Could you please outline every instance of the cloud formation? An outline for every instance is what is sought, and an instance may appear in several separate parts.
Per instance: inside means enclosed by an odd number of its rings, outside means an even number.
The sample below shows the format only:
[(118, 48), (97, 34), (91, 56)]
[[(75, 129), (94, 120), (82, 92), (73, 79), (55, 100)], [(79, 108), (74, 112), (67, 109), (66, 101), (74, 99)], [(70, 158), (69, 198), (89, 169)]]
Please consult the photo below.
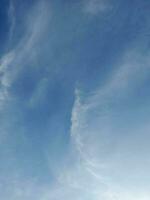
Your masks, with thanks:
[(96, 15), (100, 13), (103, 13), (109, 10), (110, 11), (112, 6), (111, 3), (111, 1), (107, 0), (103, 1), (105, 0), (85, 0), (83, 1), (84, 7), (83, 5), (84, 9), (83, 7), (84, 12), (92, 15)]
[(15, 29), (16, 22), (15, 9), (14, 1), (12, 0), (9, 2), (8, 15), (10, 25), (9, 28), (10, 26), (9, 30), (8, 45), (8, 47), (11, 42), (12, 42), (13, 36)]
[[(99, 62), (99, 57), (104, 54), (96, 54), (105, 50), (97, 45), (102, 42), (99, 38), (100, 30), (94, 29), (93, 36), (91, 40), (91, 29), (85, 18), (85, 13), (93, 16), (111, 10), (111, 1), (93, 0), (81, 1), (83, 6), (84, 14), (80, 12), (76, 14), (85, 19), (76, 19), (74, 8), (68, 11), (68, 5), (77, 5), (64, 3), (64, 10), (55, 1), (51, 1), (53, 10), (47, 0), (36, 2), (26, 14), (23, 24), (24, 30), (16, 45), (3, 55), (0, 63), (0, 107), (1, 117), (0, 135), (1, 151), (0, 155), (2, 172), (0, 178), (0, 192), (3, 200), (26, 200), (58, 200), (62, 199), (71, 200), (148, 200), (150, 195), (149, 190), (149, 169), (150, 165), (149, 156), (150, 149), (149, 144), (149, 114), (148, 101), (141, 97), (143, 86), (146, 91), (150, 74), (149, 59), (150, 54), (148, 45), (139, 46), (139, 37), (135, 42), (134, 48), (130, 46), (114, 58), (107, 70), (107, 75), (97, 87), (86, 92), (79, 87), (75, 89), (74, 102), (70, 102), (67, 97), (72, 95), (75, 84), (64, 79), (80, 79), (75, 81), (80, 83), (88, 70), (86, 85), (90, 89), (90, 82), (94, 82), (93, 71), (98, 74), (104, 73), (103, 62)], [(17, 24), (14, 3), (10, 1), (9, 13), (10, 23), (9, 42), (13, 41), (14, 33)], [(86, 65), (85, 58), (90, 62), (89, 66), (83, 70), (83, 74), (78, 72)], [(55, 11), (51, 29), (51, 11)], [(66, 145), (70, 146), (64, 153), (60, 153)], [(63, 148), (58, 145), (64, 142)], [(86, 28), (80, 32), (81, 26)], [(54, 51), (53, 63), (51, 56)], [(73, 104), (72, 110), (68, 105)], [(93, 50), (94, 57), (90, 57)], [(107, 51), (105, 57), (109, 59)], [(39, 74), (35, 74), (37, 67)], [(62, 154), (63, 158), (61, 163), (60, 158)], [(49, 150), (55, 146), (54, 151)], [(79, 27), (78, 21), (82, 21)], [(79, 46), (75, 43), (79, 40)], [(69, 130), (64, 128), (66, 124)], [(73, 24), (73, 29), (69, 27)], [(94, 34), (98, 30), (98, 35)], [(87, 50), (90, 49), (88, 56)], [(65, 110), (69, 110), (69, 114)], [(57, 136), (59, 141), (57, 144)]]
[[(46, 2), (47, 1), (39, 1), (39, 3), (29, 12), (30, 20), (26, 20), (25, 24), (27, 24), (25, 32), (19, 40), (17, 45), (3, 55), (0, 61), (1, 83), (1, 102), (6, 100), (6, 96), (8, 96), (8, 91), (11, 84), (17, 75), (20, 70), (24, 68), (27, 63), (28, 62), (32, 62), (34, 63), (33, 52), (37, 50), (35, 49), (40, 42), (40, 40), (43, 36), (44, 31), (46, 31), (47, 24), (49, 20), (49, 7)], [(13, 36), (14, 29), (15, 23), (15, 10), (14, 6), (13, 1), (10, 1), (9, 13), (9, 17), (11, 21), (9, 39), (10, 43)]]
[[(76, 92), (76, 98), (72, 114), (72, 125), (71, 129), (72, 141), (78, 153), (80, 160), (78, 164), (81, 166), (80, 176), (74, 175), (78, 179), (87, 178), (84, 183), (92, 183), (94, 187), (89, 186), (88, 192), (88, 196), (94, 199), (102, 198), (107, 200), (120, 199), (122, 200), (127, 199), (148, 199), (148, 194), (144, 193), (142, 184), (139, 184), (138, 192), (134, 187), (134, 184), (136, 184), (136, 180), (144, 180), (148, 173), (148, 168), (143, 166), (147, 163), (147, 158), (142, 156), (149, 149), (148, 144), (144, 146), (144, 141), (148, 139), (149, 126), (146, 122), (140, 125), (138, 117), (133, 120), (132, 128), (128, 123), (125, 128), (120, 128), (123, 120), (125, 125), (125, 119), (126, 117), (124, 111), (117, 108), (122, 107), (125, 101), (127, 95), (134, 96), (134, 91), (148, 78), (150, 70), (149, 67), (149, 56), (142, 55), (142, 52), (133, 51), (129, 53), (129, 50), (118, 63), (118, 67), (115, 67), (113, 74), (103, 87), (101, 87), (88, 97), (84, 98), (83, 94), (78, 89)], [(139, 171), (144, 167), (145, 169), (144, 174)], [(79, 181), (77, 186), (82, 187), (81, 181)], [(143, 149), (137, 149), (140, 145)], [(135, 135), (136, 133), (136, 140), (134, 139)], [(133, 157), (137, 154), (137, 158)], [(83, 188), (87, 188), (87, 186), (83, 186)], [(139, 165), (139, 162), (144, 163)], [(81, 192), (86, 194), (86, 191)], [(119, 136), (121, 133), (121, 139)], [(92, 176), (93, 183), (91, 180)]]

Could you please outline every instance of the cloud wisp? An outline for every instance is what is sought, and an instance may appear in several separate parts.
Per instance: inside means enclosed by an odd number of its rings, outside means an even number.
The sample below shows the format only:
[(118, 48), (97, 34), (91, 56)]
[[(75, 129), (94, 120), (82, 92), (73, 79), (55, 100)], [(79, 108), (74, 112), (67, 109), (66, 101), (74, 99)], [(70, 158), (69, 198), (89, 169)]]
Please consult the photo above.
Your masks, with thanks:
[[(116, 66), (112, 76), (103, 87), (99, 89), (88, 97), (84, 98), (81, 92), (77, 90), (76, 93), (76, 99), (72, 114), (72, 125), (71, 129), (72, 141), (78, 153), (79, 159), (79, 166), (81, 166), (81, 173), (77, 179), (86, 176), (89, 181), (85, 180), (85, 183), (88, 182), (92, 183), (91, 176), (94, 180), (94, 189), (90, 186), (87, 193), (91, 198), (96, 199), (102, 198), (107, 200), (120, 199), (122, 200), (127, 199), (148, 199), (148, 194), (145, 192), (142, 183), (137, 192), (133, 185), (136, 184), (136, 180), (140, 180), (148, 174), (147, 167), (144, 175), (140, 173), (140, 165), (135, 171), (134, 167), (140, 162), (148, 162), (146, 157), (143, 161), (142, 153), (144, 153), (148, 147), (147, 145), (144, 149), (144, 141), (149, 138), (148, 134), (149, 128), (147, 122), (142, 124), (138, 122), (138, 118), (133, 121), (132, 129), (128, 124), (124, 130), (120, 129), (120, 125), (125, 119), (125, 115), (123, 111), (118, 110), (117, 106), (122, 106), (127, 95), (134, 96), (134, 90), (148, 78), (150, 70), (149, 65), (149, 56), (144, 56), (135, 50), (134, 52), (125, 54), (121, 62), (120, 61), (117, 69)], [(137, 150), (138, 146), (142, 146), (142, 150)], [(82, 188), (81, 180), (77, 183)], [(134, 159), (134, 154), (138, 155), (138, 157)], [(122, 139), (118, 138), (121, 133), (122, 135)], [(116, 115), (122, 115), (119, 119)], [(136, 131), (136, 142), (134, 137)], [(93, 190), (96, 194), (94, 197)], [(127, 147), (129, 151), (125, 150)], [(82, 192), (86, 194), (86, 191)], [(137, 127), (139, 127), (138, 132)]]
[(15, 9), (14, 1), (12, 0), (11, 0), (9, 4), (8, 15), (10, 25), (9, 28), (10, 26), (9, 30), (8, 45), (8, 47), (11, 42), (12, 42), (15, 29), (16, 22)]
[[(59, 102), (59, 97), (64, 95), (68, 96), (72, 94), (65, 81), (63, 88), (59, 88), (62, 82), (57, 85), (58, 82), (63, 80), (67, 77), (76, 79), (73, 74), (81, 74), (75, 71), (80, 71), (80, 66), (85, 63), (82, 61), (89, 56), (88, 53), (78, 58), (79, 63), (75, 63), (75, 58), (68, 58), (64, 54), (70, 52), (70, 46), (75, 45), (75, 49), (71, 47), (72, 55), (78, 51), (79, 49), (73, 41), (74, 37), (62, 45), (63, 38), (66, 32), (72, 30), (65, 22), (68, 16), (65, 12), (60, 15), (58, 13), (61, 7), (52, 2), (56, 10), (52, 31), (52, 40), (49, 40), (51, 15), (49, 1), (45, 0), (41, 0), (36, 3), (28, 13), (23, 22), (24, 31), (20, 38), (17, 38), (18, 43), (3, 56), (0, 61), (0, 97), (1, 127), (0, 139), (2, 146), (2, 159), (6, 168), (8, 162), (12, 170), (3, 169), (0, 178), (4, 183), (0, 188), (0, 192), (3, 200), (23, 200), (27, 199), (32, 200), (61, 200), (59, 199), (73, 200), (148, 200), (150, 195), (148, 186), (149, 169), (150, 165), (149, 156), (150, 149), (149, 144), (149, 132), (150, 128), (149, 123), (149, 112), (146, 101), (141, 100), (137, 93), (148, 80), (150, 73), (149, 61), (150, 53), (148, 48), (129, 48), (115, 63), (111, 63), (110, 72), (108, 69), (108, 76), (100, 86), (85, 95), (83, 90), (78, 87), (75, 91), (75, 98), (72, 110), (65, 105), (71, 101), (64, 97)], [(94, 16), (108, 11), (112, 8), (109, 0), (89, 0), (82, 1), (84, 13)], [(51, 70), (46, 69), (41, 76), (34, 77), (36, 71), (32, 70), (24, 77), (25, 68), (36, 68), (35, 64), (38, 54), (41, 62), (37, 64), (40, 69), (38, 73), (43, 72), (43, 66), (49, 62), (48, 65), (57, 67), (63, 63), (60, 76), (57, 81), (50, 77)], [(65, 152), (64, 159), (60, 165), (59, 160), (55, 155), (60, 153), (59, 142), (53, 144), (46, 140), (56, 141), (51, 137), (57, 137), (56, 131), (62, 134), (59, 138), (60, 141), (64, 135), (66, 136), (69, 152)], [(10, 43), (13, 39), (16, 25), (15, 9), (13, 1), (10, 1), (9, 13), (10, 21), (10, 33), (8, 39)], [(17, 78), (18, 83), (15, 85), (16, 89), (20, 80), (24, 83), (20, 88), (27, 93), (27, 97), (23, 94), (23, 98), (20, 98), (19, 89), (13, 96), (12, 87)], [(64, 134), (63, 133), (64, 122), (70, 125), (70, 138)], [(49, 152), (47, 144), (56, 146), (57, 154)], [(55, 55), (52, 64), (49, 58), (49, 52), (53, 50)], [(55, 61), (64, 49), (63, 57), (57, 64)], [(65, 107), (70, 112), (65, 119), (57, 119), (66, 116)], [(91, 44), (94, 40), (89, 42), (89, 47), (94, 46), (93, 50), (98, 51), (100, 46), (95, 50), (95, 46)], [(10, 134), (3, 144), (3, 134)], [(75, 38), (80, 39), (80, 34), (75, 30)], [(45, 176), (49, 176), (49, 171), (53, 177), (51, 181)], [(56, 110), (51, 107), (58, 107), (59, 112), (55, 113)], [(31, 80), (31, 85), (27, 81), (28, 76)], [(59, 39), (61, 30), (64, 35)], [(72, 22), (70, 19), (66, 22), (70, 25)], [(64, 68), (66, 64), (74, 66)], [(43, 119), (49, 123), (40, 123)], [(52, 105), (49, 110), (47, 108), (51, 102)], [(61, 66), (54, 70), (58, 72)], [(32, 166), (25, 170), (28, 164)], [(64, 18), (59, 22), (58, 17)], [(132, 102), (139, 97), (139, 101)], [(9, 107), (5, 111), (5, 104)], [(94, 55), (91, 60), (96, 60)], [(74, 69), (78, 64), (79, 69)], [(41, 115), (37, 120), (36, 115)], [(73, 23), (76, 21), (73, 15)], [(99, 38), (95, 39), (95, 45)], [(68, 8), (65, 3), (64, 9)], [(87, 38), (92, 37), (89, 33)], [(55, 43), (51, 42), (55, 38)], [(52, 96), (53, 101), (49, 101)], [(32, 117), (36, 119), (32, 122)], [(51, 91), (53, 94), (48, 96)], [(90, 79), (90, 73), (87, 73)], [(29, 93), (30, 87), (33, 87)], [(53, 47), (49, 47), (51, 43)], [(46, 50), (48, 52), (45, 57)], [(17, 151), (21, 148), (21, 152)], [(43, 60), (42, 55), (45, 56)], [(44, 171), (45, 168), (49, 170)]]
[[(20, 70), (24, 68), (27, 63), (27, 59), (28, 57), (28, 62), (32, 62), (32, 56), (35, 49), (40, 42), (40, 41), (43, 36), (44, 31), (46, 31), (50, 17), (48, 17), (49, 15), (49, 5), (47, 5), (46, 1), (39, 1), (39, 3), (31, 10), (29, 14), (31, 16), (30, 18), (30, 22), (28, 19), (25, 23), (26, 24), (26, 30), (24, 34), (19, 40), (18, 44), (15, 46), (4, 55), (2, 57), (0, 60), (1, 85), (1, 103), (6, 101), (6, 96), (8, 96), (8, 91), (10, 86)], [(8, 40), (11, 40), (13, 36), (14, 29), (15, 23), (15, 10), (14, 6), (13, 1), (10, 1), (9, 15), (11, 19), (11, 22), (9, 38)]]
[(104, 13), (111, 10), (112, 8), (111, 1), (107, 0), (84, 0), (83, 3), (84, 7), (83, 5), (83, 11), (88, 14), (95, 16), (95, 15)]

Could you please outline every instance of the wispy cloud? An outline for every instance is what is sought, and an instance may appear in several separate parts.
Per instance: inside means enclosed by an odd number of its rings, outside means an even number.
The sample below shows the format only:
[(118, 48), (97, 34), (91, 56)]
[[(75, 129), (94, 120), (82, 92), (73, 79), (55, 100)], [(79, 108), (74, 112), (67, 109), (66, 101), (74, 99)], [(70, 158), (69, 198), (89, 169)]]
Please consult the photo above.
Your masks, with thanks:
[[(35, 49), (40, 42), (40, 41), (43, 36), (44, 31), (46, 31), (47, 25), (49, 21), (50, 17), (49, 12), (49, 5), (47, 5), (46, 1), (39, 1), (30, 12), (28, 16), (31, 16), (24, 23), (26, 24), (26, 28), (25, 32), (18, 41), (18, 44), (17, 44), (8, 52), (4, 55), (2, 57), (0, 61), (1, 85), (1, 92), (0, 96), (1, 102), (2, 103), (6, 102), (6, 97), (8, 97), (8, 91), (10, 86), (20, 70), (24, 68), (27, 63), (28, 62), (32, 62), (32, 56)], [(10, 15), (11, 20), (9, 40), (12, 38), (15, 24), (15, 10), (14, 6), (13, 1), (10, 1), (9, 15)]]
[[(147, 148), (146, 145), (142, 152), (135, 147), (144, 145), (144, 143), (139, 141), (146, 140), (149, 138), (148, 133), (149, 128), (145, 129), (146, 123), (140, 125), (140, 129), (136, 118), (132, 129), (129, 125), (125, 130), (119, 128), (121, 122), (125, 120), (123, 112), (119, 120), (117, 116), (118, 111), (116, 105), (121, 105), (128, 94), (134, 94), (134, 90), (148, 78), (150, 72), (149, 63), (149, 55), (143, 55), (141, 50), (125, 53), (119, 61), (116, 68), (115, 67), (111, 76), (108, 80), (105, 85), (99, 88), (94, 92), (85, 98), (79, 90), (76, 91), (76, 98), (72, 114), (72, 123), (71, 132), (73, 144), (77, 151), (80, 159), (79, 166), (81, 165), (80, 171), (81, 173), (77, 179), (86, 176), (87, 180), (84, 181), (92, 184), (90, 176), (92, 176), (93, 184), (95, 184), (94, 189), (89, 189), (88, 194), (94, 199), (102, 198), (108, 200), (119, 199), (123, 200), (126, 199), (148, 199), (148, 194), (144, 194), (140, 185), (139, 191), (135, 190), (134, 189), (133, 185), (136, 184), (134, 178), (139, 180), (142, 178), (138, 169), (134, 171), (134, 166), (140, 162), (146, 163), (146, 158), (143, 160), (142, 156)], [(121, 130), (123, 135), (127, 130), (126, 136), (121, 136), (125, 139), (120, 140), (118, 136)], [(136, 131), (137, 137), (135, 141), (132, 133)], [(129, 182), (126, 183), (124, 176), (128, 176)], [(124, 161), (129, 168), (127, 170), (124, 166)], [(134, 154), (138, 155), (137, 159), (133, 158)], [(149, 173), (145, 167), (145, 174)], [(127, 184), (129, 184), (132, 189), (128, 188)], [(103, 184), (106, 189), (101, 189)], [(126, 149), (126, 148), (130, 149), (130, 154)], [(81, 181), (79, 181), (79, 185), (82, 186)], [(127, 174), (131, 172), (132, 174)]]
[[(128, 95), (134, 95), (134, 91), (150, 76), (149, 60), (149, 50), (145, 55), (145, 49), (136, 48), (124, 53), (113, 66), (110, 75), (104, 84), (85, 96), (78, 87), (75, 91), (75, 100), (72, 111), (70, 133), (71, 137), (70, 146), (70, 152), (66, 155), (66, 159), (61, 167), (53, 173), (54, 178), (53, 183), (47, 183), (24, 176), (16, 169), (17, 173), (8, 177), (4, 177), (5, 184), (0, 186), (4, 200), (10, 199), (13, 200), (25, 199), (34, 200), (57, 200), (61, 199), (84, 200), (127, 200), (148, 200), (150, 195), (148, 191), (148, 185), (142, 184), (142, 180), (146, 180), (149, 175), (149, 168), (150, 164), (148, 160), (149, 144), (144, 141), (149, 141), (149, 134), (150, 127), (148, 122), (141, 123), (140, 118), (134, 117), (132, 125), (127, 123), (127, 115), (120, 109), (118, 112), (118, 106), (122, 107)], [(48, 1), (40, 1), (29, 13), (29, 18), (25, 21), (26, 29), (19, 42), (11, 51), (6, 53), (1, 59), (0, 72), (1, 77), (0, 96), (0, 106), (3, 107), (7, 100), (11, 99), (9, 90), (21, 70), (26, 67), (26, 64), (32, 64), (34, 51), (42, 42), (45, 32), (49, 27), (50, 14)], [(44, 98), (49, 83), (47, 78), (41, 78), (38, 83), (28, 102), (31, 107), (37, 106)], [(84, 11), (93, 15), (106, 11), (110, 5), (110, 1), (86, 0), (84, 6)], [(10, 33), (10, 38), (12, 38), (15, 24), (15, 11), (14, 4), (10, 5), (10, 15), (12, 19)], [(48, 157), (46, 153), (47, 162), (48, 166)]]
[[(121, 129), (119, 128), (121, 121), (126, 120), (124, 115), (122, 112), (121, 120), (114, 117), (117, 111), (115, 104), (116, 100), (121, 101), (117, 104), (122, 105), (122, 100), (128, 93), (130, 91), (134, 92), (135, 88), (147, 79), (149, 72), (149, 56), (142, 55), (139, 51), (134, 51), (134, 53), (125, 53), (114, 68), (112, 76), (107, 80), (105, 85), (99, 88), (94, 92), (84, 97), (84, 94), (78, 89), (75, 90), (75, 100), (72, 112), (71, 138), (70, 151), (69, 157), (60, 170), (54, 173), (56, 179), (48, 190), (48, 186), (45, 187), (45, 194), (38, 199), (43, 200), (53, 199), (57, 200), (61, 198), (67, 199), (82, 200), (92, 199), (97, 200), (101, 199), (106, 200), (144, 200), (148, 200), (149, 198), (148, 185), (143, 185), (141, 180), (144, 180), (149, 173), (149, 167), (144, 167), (147, 162), (147, 157), (143, 157), (149, 148), (149, 144), (143, 141), (149, 141), (149, 133), (150, 128), (147, 122), (141, 124), (137, 124), (137, 120), (133, 121), (134, 125)], [(118, 137), (119, 131), (122, 131), (122, 138)], [(134, 136), (133, 132), (136, 132), (136, 141)], [(141, 174), (141, 168), (145, 170)], [(138, 180), (142, 183), (137, 184)]]
[(15, 53), (11, 52), (7, 54), (3, 56), (3, 57), (0, 62), (0, 72), (1, 76), (0, 81), (1, 84), (0, 89), (0, 109), (4, 108), (3, 107), (3, 104), (6, 103), (6, 99), (7, 100), (9, 95), (8, 92), (8, 88), (10, 85), (9, 70), (9, 66), (13, 60), (14, 56), (14, 54)]
[(111, 2), (108, 0), (83, 0), (83, 10), (84, 12), (89, 14), (94, 15), (101, 13), (103, 13), (109, 10), (109, 12), (112, 7)]
[(8, 26), (10, 27), (9, 30), (8, 43), (8, 47), (9, 45), (12, 41), (15, 29), (16, 19), (15, 12), (15, 8), (14, 1), (12, 0), (10, 0), (8, 11), (8, 17), (10, 25)]
[[(5, 184), (1, 185), (0, 183), (0, 189), (1, 197), (5, 200), (10, 199), (15, 200), (20, 199), (37, 199), (41, 200), (45, 194), (46, 187), (41, 185), (38, 188), (37, 181), (32, 179), (27, 181), (27, 179), (20, 171), (20, 167), (18, 170), (17, 160), (17, 156), (14, 151), (13, 142), (17, 144), (20, 137), (25, 137), (23, 131), (12, 130), (18, 118), (17, 114), (15, 112), (17, 112), (17, 107), (13, 107), (16, 96), (12, 95), (12, 86), (18, 77), (20, 72), (25, 69), (28, 64), (32, 66), (35, 62), (36, 57), (34, 55), (36, 49), (41, 43), (45, 33), (48, 28), (49, 28), (48, 23), (50, 22), (51, 16), (49, 3), (46, 1), (40, 1), (36, 2), (34, 6), (28, 12), (28, 18), (22, 20), (23, 25), (25, 28), (23, 34), (16, 34), (21, 36), (16, 40), (18, 43), (11, 45), (11, 50), (9, 44), (13, 39), (15, 26), (18, 25), (16, 21), (15, 14), (16, 10), (13, 1), (10, 1), (9, 13), (10, 25), (10, 30), (8, 38), (8, 42), (5, 49), (7, 50), (5, 54), (1, 56), (0, 63), (0, 110), (1, 124), (0, 133), (1, 153), (0, 157), (1, 159), (1, 166), (4, 171), (5, 165), (9, 165), (6, 163), (15, 163), (14, 169), (12, 169), (11, 176), (8, 172), (4, 177), (1, 172), (1, 181)], [(11, 116), (12, 110), (15, 110), (12, 119)]]

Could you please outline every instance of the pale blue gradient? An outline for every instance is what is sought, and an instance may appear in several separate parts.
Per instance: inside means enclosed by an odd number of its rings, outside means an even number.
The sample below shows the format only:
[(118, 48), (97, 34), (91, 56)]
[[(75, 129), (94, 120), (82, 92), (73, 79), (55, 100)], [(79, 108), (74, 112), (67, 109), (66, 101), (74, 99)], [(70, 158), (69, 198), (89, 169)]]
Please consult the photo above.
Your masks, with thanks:
[(149, 36), (150, 30), (150, 2), (138, 0), (76, 0), (1, 0), (0, 9), (0, 96), (0, 197), (4, 200), (61, 200), (149, 200), (150, 170), (150, 147), (149, 143), (150, 137), (150, 94), (149, 90), (150, 80), (150, 40)]

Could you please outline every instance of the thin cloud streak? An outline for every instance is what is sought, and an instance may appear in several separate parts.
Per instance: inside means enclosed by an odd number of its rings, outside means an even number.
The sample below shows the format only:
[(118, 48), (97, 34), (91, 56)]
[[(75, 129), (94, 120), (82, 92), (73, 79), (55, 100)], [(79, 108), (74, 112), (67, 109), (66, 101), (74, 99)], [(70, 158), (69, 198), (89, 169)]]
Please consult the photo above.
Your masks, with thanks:
[[(142, 189), (144, 188), (142, 184), (139, 186), (135, 184), (149, 175), (149, 162), (147, 162), (147, 148), (149, 151), (149, 144), (144, 142), (150, 140), (148, 133), (150, 129), (148, 122), (141, 123), (139, 118), (133, 120), (133, 128), (126, 123), (126, 116), (120, 111), (121, 117), (116, 117), (117, 109), (118, 105), (122, 106), (122, 102), (126, 101), (127, 94), (134, 95), (134, 90), (148, 78), (150, 72), (149, 65), (149, 51), (146, 56), (140, 48), (125, 52), (113, 68), (110, 76), (103, 87), (102, 85), (85, 97), (81, 90), (78, 87), (75, 91), (75, 101), (72, 110), (70, 133), (71, 140), (70, 143), (70, 152), (63, 164), (59, 169), (53, 172), (54, 179), (53, 183), (47, 183), (27, 177), (21, 176), (19, 172), (10, 176), (5, 185), (1, 187), (2, 192), (6, 186), (7, 190), (2, 200), (23, 200), (27, 199), (32, 200), (58, 200), (62, 199), (83, 200), (127, 200), (148, 200), (150, 195), (147, 189)], [(50, 16), (47, 1), (40, 1), (29, 14), (30, 16), (26, 22), (27, 25), (25, 34), (21, 38), (19, 43), (9, 52), (4, 55), (1, 60), (1, 66), (0, 70), (1, 78), (1, 84), (0, 101), (2, 105), (6, 103), (7, 99), (11, 99), (9, 89), (17, 77), (20, 70), (24, 68), (28, 62), (32, 62), (32, 54), (43, 39), (44, 33), (49, 27)], [(43, 99), (49, 83), (46, 77), (39, 80), (36, 88), (29, 99), (29, 106), (33, 108), (38, 106)], [(94, 15), (107, 10), (107, 2), (101, 1), (89, 0), (86, 8), (86, 12)], [(13, 36), (13, 21), (10, 33), (10, 38)], [(124, 130), (120, 128), (122, 120), (125, 127), (127, 125)], [(15, 17), (14, 9), (11, 8), (11, 16)], [(49, 155), (46, 154), (47, 164), (48, 165)], [(118, 137), (120, 132), (122, 138)], [(43, 139), (43, 134), (39, 139)], [(140, 168), (143, 169), (142, 173)]]
[(16, 23), (15, 8), (14, 1), (12, 0), (10, 0), (8, 11), (8, 15), (10, 26), (9, 30), (8, 43), (8, 47), (10, 45), (13, 39), (15, 29)]
[[(99, 89), (95, 92), (85, 99), (80, 91), (76, 89), (76, 98), (72, 113), (72, 123), (71, 132), (72, 140), (73, 144), (77, 151), (80, 159), (80, 163), (83, 163), (82, 166), (84, 165), (83, 171), (86, 171), (86, 175), (90, 180), (90, 175), (94, 178), (95, 184), (97, 181), (97, 179), (106, 186), (106, 190), (101, 191), (98, 197), (93, 196), (94, 199), (102, 198), (108, 200), (119, 199), (123, 200), (127, 198), (127, 199), (131, 200), (136, 198), (140, 200), (144, 198), (148, 200), (148, 195), (144, 194), (139, 189), (139, 196), (137, 191), (130, 191), (129, 189), (120, 187), (119, 184), (123, 184), (116, 181), (117, 176), (113, 174), (114, 167), (118, 168), (120, 172), (120, 176), (124, 176), (126, 172), (124, 172), (125, 168), (121, 165), (125, 157), (123, 148), (127, 148), (120, 145), (124, 143), (123, 141), (117, 141), (117, 131), (119, 130), (113, 128), (115, 123), (119, 123), (110, 117), (115, 114), (116, 111), (114, 105), (117, 100), (121, 106), (121, 100), (129, 93), (132, 93), (132, 91), (147, 79), (150, 71), (149, 64), (149, 56), (146, 56), (139, 53), (141, 51), (135, 51), (137, 52), (125, 54), (125, 55), (119, 64), (121, 66), (115, 69), (114, 73), (106, 85)], [(141, 141), (141, 137), (147, 138), (148, 137), (146, 128), (144, 134), (141, 134), (141, 131), (137, 132), (139, 139), (137, 139), (132, 148), (132, 144), (134, 140), (133, 136), (129, 135), (126, 139), (125, 145), (133, 151), (134, 147), (138, 146), (138, 140)], [(128, 156), (128, 165), (132, 167), (132, 154)], [(101, 190), (101, 186), (100, 187), (97, 183), (95, 187), (97, 191)], [(137, 172), (133, 172), (135, 176), (138, 176)], [(118, 158), (117, 152), (121, 152)], [(133, 141), (129, 144), (128, 140)], [(92, 194), (92, 191), (89, 191), (89, 194)], [(116, 145), (117, 151), (114, 149)], [(136, 150), (136, 154), (138, 154), (138, 150)], [(129, 131), (133, 132), (132, 131), (129, 127)], [(118, 147), (118, 142), (121, 142)], [(139, 155), (139, 160), (142, 159)], [(137, 159), (135, 162), (139, 162)], [(144, 128), (145, 124), (142, 125)], [(115, 131), (116, 133), (112, 133)]]
[(95, 15), (102, 14), (106, 12), (111, 10), (112, 8), (111, 1), (107, 0), (83, 0), (83, 11), (88, 14), (95, 16)]
[[(8, 95), (10, 99), (9, 91), (9, 88), (16, 77), (19, 71), (23, 68), (26, 63), (28, 57), (28, 60), (31, 60), (32, 53), (35, 49), (35, 48), (42, 38), (43, 36), (44, 31), (45, 31), (49, 21), (49, 7), (46, 2), (47, 1), (39, 1), (39, 2), (33, 9), (29, 14), (30, 15), (32, 20), (27, 22), (27, 26), (26, 30), (24, 34), (21, 38), (16, 46), (4, 55), (2, 57), (0, 61), (1, 84), (1, 89), (0, 98), (1, 104), (5, 103), (7, 99)], [(10, 4), (9, 14), (11, 19), (12, 19), (11, 24), (9, 39), (10, 41), (13, 34), (13, 30), (15, 25), (15, 17), (13, 1), (11, 1)]]

